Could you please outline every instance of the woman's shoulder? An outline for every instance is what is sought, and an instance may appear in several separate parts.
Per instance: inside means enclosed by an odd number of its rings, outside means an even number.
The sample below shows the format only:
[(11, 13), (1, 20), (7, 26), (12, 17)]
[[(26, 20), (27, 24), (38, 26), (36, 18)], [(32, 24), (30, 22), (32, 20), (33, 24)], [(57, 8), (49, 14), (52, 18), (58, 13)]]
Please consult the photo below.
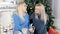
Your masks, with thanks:
[(32, 13), (31, 16), (34, 16), (36, 14)]
[(17, 16), (17, 12), (13, 12), (13, 16)]
[(13, 18), (18, 18), (18, 16), (16, 12), (13, 13)]
[(17, 13), (13, 13), (13, 18), (19, 21), (21, 21), (21, 20)]

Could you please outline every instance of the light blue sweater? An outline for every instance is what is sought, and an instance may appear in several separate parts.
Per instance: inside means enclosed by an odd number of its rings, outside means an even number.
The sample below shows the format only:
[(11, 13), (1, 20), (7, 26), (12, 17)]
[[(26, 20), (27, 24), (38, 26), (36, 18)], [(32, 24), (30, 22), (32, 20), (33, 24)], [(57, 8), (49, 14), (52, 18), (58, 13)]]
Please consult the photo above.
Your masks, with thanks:
[(30, 28), (29, 19), (29, 15), (26, 13), (25, 17), (24, 15), (25, 21), (22, 21), (20, 17), (16, 14), (13, 14), (14, 24), (14, 31), (21, 31), (23, 27), (24, 28), (28, 28), (26, 29)]

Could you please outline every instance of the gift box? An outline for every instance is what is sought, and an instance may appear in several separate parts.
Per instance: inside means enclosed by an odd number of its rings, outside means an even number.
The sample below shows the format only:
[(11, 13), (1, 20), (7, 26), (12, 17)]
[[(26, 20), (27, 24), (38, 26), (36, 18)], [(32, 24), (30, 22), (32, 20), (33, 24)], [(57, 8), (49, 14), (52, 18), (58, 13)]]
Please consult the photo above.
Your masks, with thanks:
[(57, 33), (55, 29), (51, 27), (48, 32), (50, 33), (48, 34), (57, 34)]

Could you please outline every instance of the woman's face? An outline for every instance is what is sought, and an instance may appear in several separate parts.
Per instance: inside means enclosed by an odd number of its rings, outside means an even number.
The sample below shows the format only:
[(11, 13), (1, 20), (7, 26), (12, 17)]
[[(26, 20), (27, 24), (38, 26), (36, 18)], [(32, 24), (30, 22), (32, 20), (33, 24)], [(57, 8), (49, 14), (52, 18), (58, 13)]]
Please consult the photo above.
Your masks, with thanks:
[(27, 11), (27, 6), (24, 2), (22, 5), (22, 12), (23, 10), (25, 14)]
[(40, 6), (35, 6), (35, 14), (40, 14)]

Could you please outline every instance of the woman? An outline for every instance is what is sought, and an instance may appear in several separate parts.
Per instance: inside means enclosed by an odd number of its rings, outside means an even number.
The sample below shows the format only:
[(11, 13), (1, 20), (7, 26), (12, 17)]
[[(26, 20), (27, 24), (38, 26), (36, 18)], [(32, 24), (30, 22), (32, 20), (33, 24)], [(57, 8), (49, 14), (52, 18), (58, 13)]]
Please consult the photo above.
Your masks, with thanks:
[[(34, 34), (46, 34), (46, 25), (45, 27), (46, 19), (46, 15), (44, 5), (40, 3), (39, 3), (35, 5), (35, 12), (31, 15), (30, 20), (33, 21), (33, 25), (35, 28)], [(30, 30), (33, 31), (33, 30), (34, 29)]]
[(26, 9), (27, 9), (27, 6), (25, 2), (20, 2), (17, 7), (17, 9), (16, 14), (15, 12), (13, 16), (14, 20), (14, 30), (13, 34), (29, 34), (29, 29), (28, 31), (29, 27), (29, 16)]

